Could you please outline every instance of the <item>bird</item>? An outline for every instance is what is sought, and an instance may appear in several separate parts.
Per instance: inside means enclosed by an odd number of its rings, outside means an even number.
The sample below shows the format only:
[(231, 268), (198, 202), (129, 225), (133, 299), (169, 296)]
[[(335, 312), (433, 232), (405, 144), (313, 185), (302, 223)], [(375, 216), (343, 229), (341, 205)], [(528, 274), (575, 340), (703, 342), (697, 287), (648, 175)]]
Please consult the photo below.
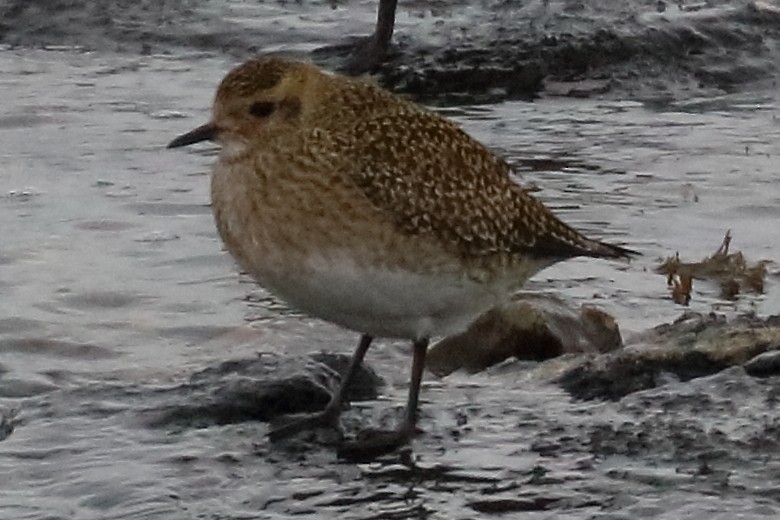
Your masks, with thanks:
[(409, 340), (412, 345), (412, 367), (405, 413), (396, 430), (374, 433), (344, 445), (355, 453), (384, 453), (408, 443), (416, 433), (417, 410), (427, 348), (431, 339), (463, 330), (478, 316), (507, 300), (531, 276), (554, 263), (579, 256), (620, 259), (638, 254), (630, 249), (590, 239), (568, 225), (513, 180), (511, 165), (448, 119), (363, 79), (329, 73), (311, 64), (275, 56), (257, 56), (232, 69), (220, 83), (214, 99), (210, 121), (170, 141), (168, 149), (207, 141), (217, 142), (221, 149), (211, 177), (211, 206), (219, 236), (240, 267), (273, 294), (299, 310), (357, 332), (361, 337), (343, 381), (323, 411), (293, 418), (269, 432), (273, 441), (322, 425), (337, 426), (348, 388), (375, 337)]

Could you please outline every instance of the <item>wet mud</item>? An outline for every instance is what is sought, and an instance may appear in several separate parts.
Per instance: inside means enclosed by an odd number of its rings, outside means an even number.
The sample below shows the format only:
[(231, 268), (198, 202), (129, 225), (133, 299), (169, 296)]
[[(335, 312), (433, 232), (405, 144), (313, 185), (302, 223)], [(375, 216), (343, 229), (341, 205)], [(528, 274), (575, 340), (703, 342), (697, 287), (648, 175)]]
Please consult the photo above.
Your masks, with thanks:
[[(3, 491), (3, 514), (34, 518), (90, 515), (175, 518), (181, 515), (238, 518), (487, 518), (520, 512), (558, 518), (728, 518), (774, 518), (780, 510), (776, 479), (780, 446), (780, 421), (776, 413), (780, 378), (755, 378), (737, 367), (685, 382), (671, 378), (656, 388), (632, 393), (617, 401), (573, 402), (553, 385), (517, 384), (515, 372), (426, 385), (421, 434), (408, 449), (361, 465), (338, 461), (332, 440), (308, 435), (278, 443), (268, 443), (266, 424), (228, 413), (236, 406), (226, 400), (221, 419), (204, 423), (205, 414), (150, 427), (146, 410), (169, 407), (169, 390), (142, 385), (88, 385), (27, 400), (23, 417), (1, 447), (8, 481), (13, 484), (24, 481), (50, 493), (32, 504), (12, 485)], [(401, 410), (385, 402), (354, 403), (343, 419), (345, 429), (392, 424)], [(35, 424), (51, 424), (48, 433)], [(35, 466), (47, 476), (36, 476)]]
[(492, 100), (535, 97), (540, 94), (580, 97), (608, 96), (664, 102), (699, 93), (736, 91), (760, 80), (773, 80), (778, 72), (774, 50), (779, 36), (780, 9), (761, 2), (709, 2), (700, 9), (688, 11), (671, 2), (662, 12), (659, 8), (665, 2), (630, 2), (618, 8), (593, 2), (529, 2), (520, 10), (510, 1), (491, 9), (491, 18), (483, 23), (491, 29), (476, 35), (461, 23), (462, 34), (436, 47), (419, 50), (409, 43), (381, 72), (382, 80), (393, 88), (420, 96), (456, 98), (460, 96), (485, 98)]
[[(357, 343), (356, 335), (297, 313), (239, 274), (217, 239), (208, 203), (208, 172), (217, 152), (209, 146), (175, 154), (163, 149), (172, 137), (205, 121), (218, 79), (240, 59), (261, 50), (296, 53), (337, 67), (343, 41), (370, 32), (376, 2), (245, 2), (233, 1), (99, 2), (0, 2), (0, 79), (6, 108), (0, 115), (3, 172), (0, 182), (0, 519), (97, 518), (432, 518), (689, 519), (778, 518), (779, 508), (778, 344), (772, 335), (780, 302), (777, 264), (769, 263), (762, 294), (746, 292), (726, 301), (718, 284), (696, 280), (688, 308), (675, 303), (657, 266), (676, 251), (689, 260), (710, 256), (730, 228), (734, 247), (754, 261), (780, 259), (777, 169), (780, 133), (777, 92), (771, 83), (777, 62), (775, 5), (768, 2), (712, 2), (696, 10), (636, 1), (614, 7), (588, 2), (400, 2), (397, 54), (377, 75), (386, 84), (436, 102), (442, 112), (509, 160), (522, 183), (578, 230), (640, 250), (644, 256), (627, 264), (577, 259), (544, 271), (526, 286), (530, 292), (555, 294), (575, 310), (589, 305), (614, 317), (626, 347), (618, 352), (570, 354), (542, 361), (508, 358), (478, 373), (425, 374), (419, 434), (409, 448), (365, 464), (339, 462), (331, 437), (303, 436), (276, 445), (267, 441), (268, 421), (277, 413), (313, 409), (326, 401), (347, 357)], [(391, 427), (402, 414), (410, 361), (408, 344), (379, 340), (366, 359), (375, 373), (342, 417), (344, 432)], [(542, 93), (534, 102), (505, 101)]]
[[(541, 94), (579, 97), (604, 96), (648, 100), (663, 103), (694, 95), (734, 92), (757, 82), (773, 82), (777, 74), (777, 44), (780, 37), (780, 9), (773, 2), (721, 0), (704, 3), (639, 0), (606, 6), (600, 2), (544, 1), (510, 2), (495, 0), (461, 2), (400, 2), (394, 48), (389, 60), (372, 72), (387, 88), (439, 103), (496, 102), (505, 99), (530, 99)], [(307, 56), (332, 69), (342, 69), (359, 38), (372, 31), (377, 1), (240, 2), (232, 0), (209, 2), (202, 0), (96, 2), (53, 0), (32, 3), (21, 0), (9, 0), (0, 7), (0, 42), (23, 47), (75, 47), (79, 49), (147, 54), (192, 51), (243, 58), (262, 52), (292, 52)]]

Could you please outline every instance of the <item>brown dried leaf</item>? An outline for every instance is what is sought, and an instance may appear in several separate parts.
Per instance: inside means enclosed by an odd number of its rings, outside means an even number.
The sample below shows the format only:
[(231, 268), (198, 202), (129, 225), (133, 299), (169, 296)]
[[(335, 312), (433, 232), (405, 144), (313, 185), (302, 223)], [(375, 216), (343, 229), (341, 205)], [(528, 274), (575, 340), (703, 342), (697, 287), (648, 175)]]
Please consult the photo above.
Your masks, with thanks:
[(729, 253), (732, 237), (729, 229), (715, 253), (699, 262), (687, 263), (680, 260), (679, 252), (668, 258), (655, 269), (657, 273), (667, 275), (667, 285), (672, 288), (672, 298), (676, 303), (686, 305), (690, 302), (693, 278), (704, 280), (710, 280), (715, 282), (721, 287), (721, 297), (728, 300), (735, 300), (743, 289), (762, 294), (764, 290), (764, 282), (767, 272), (766, 265), (770, 262), (763, 260), (751, 266), (741, 252)]
[(691, 297), (693, 277), (688, 273), (680, 275), (673, 275), (672, 282), (672, 298), (675, 303), (687, 306), (689, 304)]

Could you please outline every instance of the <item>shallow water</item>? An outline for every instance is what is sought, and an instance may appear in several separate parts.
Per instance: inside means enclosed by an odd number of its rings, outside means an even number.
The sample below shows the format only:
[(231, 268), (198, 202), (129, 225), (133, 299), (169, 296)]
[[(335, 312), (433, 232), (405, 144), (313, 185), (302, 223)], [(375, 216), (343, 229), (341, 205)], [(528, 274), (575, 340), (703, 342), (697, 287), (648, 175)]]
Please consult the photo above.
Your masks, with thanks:
[[(778, 515), (777, 464), (764, 465), (763, 453), (776, 453), (777, 422), (767, 411), (775, 387), (735, 371), (630, 397), (618, 403), (572, 404), (562, 390), (534, 383), (515, 370), (427, 381), (422, 424), (427, 433), (413, 445), (422, 469), (411, 473), (402, 465), (339, 465), (331, 451), (275, 451), (265, 443), (266, 424), (250, 423), (177, 431), (145, 428), (137, 412), (154, 404), (158, 390), (187, 379), (194, 371), (226, 359), (268, 351), (296, 354), (324, 349), (350, 352), (356, 335), (294, 313), (240, 276), (217, 239), (208, 204), (208, 172), (216, 151), (205, 147), (170, 152), (163, 148), (172, 137), (205, 121), (215, 86), (234, 60), (201, 56), (144, 56), (6, 49), (0, 52), (0, 80), (6, 108), (0, 117), (3, 173), (0, 177), (0, 407), (19, 410), (17, 427), (0, 445), (0, 518), (418, 518), (472, 518), (503, 507), (532, 510), (523, 518), (769, 518)], [(732, 229), (734, 247), (754, 260), (780, 258), (778, 161), (780, 128), (777, 91), (755, 91), (716, 98), (689, 99), (659, 110), (628, 101), (542, 99), (536, 102), (456, 107), (444, 111), (517, 166), (523, 182), (540, 187), (539, 197), (580, 230), (642, 251), (645, 256), (628, 264), (577, 259), (540, 273), (527, 288), (559, 294), (573, 304), (593, 303), (614, 314), (626, 335), (677, 317), (682, 309), (669, 300), (664, 278), (651, 272), (658, 260), (679, 250), (684, 259), (697, 260), (717, 249), (726, 230)], [(384, 400), (356, 406), (353, 421), (386, 421), (381, 412), (403, 400), (408, 348), (387, 341), (370, 353), (370, 362), (389, 382)], [(776, 276), (769, 276), (766, 295), (744, 297), (732, 305), (717, 300), (718, 287), (696, 282), (692, 308), (777, 313), (780, 306)], [(623, 437), (644, 438), (661, 426), (672, 424), (691, 439), (615, 449)], [(716, 472), (707, 473), (685, 453), (708, 453), (743, 449), (748, 462), (712, 455)], [(593, 447), (601, 431), (610, 450)], [(699, 404), (685, 409), (680, 394)], [(762, 436), (775, 445), (752, 447)], [(686, 422), (696, 410), (695, 428)]]

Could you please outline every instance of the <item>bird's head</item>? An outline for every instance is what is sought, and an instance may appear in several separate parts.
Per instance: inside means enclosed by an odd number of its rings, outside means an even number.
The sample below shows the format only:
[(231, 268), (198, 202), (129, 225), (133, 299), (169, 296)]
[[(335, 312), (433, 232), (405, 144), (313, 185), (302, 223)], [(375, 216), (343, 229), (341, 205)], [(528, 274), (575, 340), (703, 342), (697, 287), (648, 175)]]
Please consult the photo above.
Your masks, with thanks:
[(219, 86), (213, 106), (211, 121), (191, 131), (179, 136), (169, 143), (168, 148), (180, 147), (207, 140), (218, 142), (228, 154), (239, 153), (254, 143), (266, 141), (271, 136), (288, 131), (300, 125), (304, 110), (310, 101), (306, 98), (312, 90), (309, 85), (320, 75), (315, 67), (304, 63), (277, 58), (257, 58), (240, 65), (228, 73)]

